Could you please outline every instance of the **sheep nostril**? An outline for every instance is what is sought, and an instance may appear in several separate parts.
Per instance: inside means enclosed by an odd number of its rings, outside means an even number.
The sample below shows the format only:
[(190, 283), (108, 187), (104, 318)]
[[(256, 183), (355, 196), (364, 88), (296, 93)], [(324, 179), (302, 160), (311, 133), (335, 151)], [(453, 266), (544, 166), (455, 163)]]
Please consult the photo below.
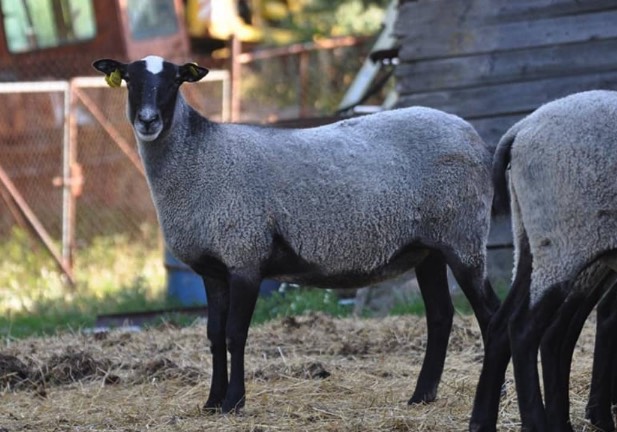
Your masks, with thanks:
[(145, 113), (139, 113), (138, 118), (138, 120), (142, 123), (147, 126), (150, 125), (155, 122), (159, 119), (159, 115), (157, 113), (147, 112)]

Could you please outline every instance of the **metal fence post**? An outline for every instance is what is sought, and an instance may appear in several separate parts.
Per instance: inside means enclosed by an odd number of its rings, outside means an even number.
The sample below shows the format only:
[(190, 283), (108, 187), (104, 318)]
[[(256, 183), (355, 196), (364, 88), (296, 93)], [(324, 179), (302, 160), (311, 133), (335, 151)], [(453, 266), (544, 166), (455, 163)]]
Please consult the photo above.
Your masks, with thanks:
[(74, 138), (73, 135), (74, 122), (72, 114), (73, 105), (72, 86), (70, 83), (64, 93), (64, 113), (62, 163), (62, 195), (63, 199), (62, 212), (62, 254), (63, 264), (68, 268), (72, 270), (73, 266), (74, 222), (75, 224), (75, 203), (71, 188), (72, 177), (71, 170), (74, 159), (73, 152), (74, 143), (72, 142)]
[(231, 39), (231, 104), (230, 121), (234, 122), (238, 121), (240, 114), (240, 90), (241, 68), (240, 55), (241, 57), (241, 40), (234, 34)]

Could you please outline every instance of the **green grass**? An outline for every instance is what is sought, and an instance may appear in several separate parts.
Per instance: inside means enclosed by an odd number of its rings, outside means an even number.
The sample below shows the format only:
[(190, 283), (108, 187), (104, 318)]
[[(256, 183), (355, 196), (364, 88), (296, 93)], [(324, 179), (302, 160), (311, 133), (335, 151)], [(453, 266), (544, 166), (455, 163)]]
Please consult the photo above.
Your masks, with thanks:
[[(390, 315), (424, 315), (425, 309), (423, 301), (420, 295), (406, 302), (397, 302), (390, 311)], [(452, 296), (452, 302), (454, 307), (457, 312), (465, 315), (473, 313), (473, 311), (465, 296), (461, 294)]]
[(76, 285), (72, 288), (68, 287), (48, 254), (22, 230), (14, 229), (7, 238), (0, 239), (0, 256), (4, 257), (0, 264), (0, 338), (47, 334), (68, 330), (75, 330), (93, 325), (97, 314), (104, 313), (150, 310), (169, 306), (164, 290), (165, 273), (160, 243), (156, 229), (145, 226), (139, 236), (117, 235), (95, 238), (86, 245), (79, 248), (75, 257), (75, 273)]
[[(419, 295), (407, 301), (396, 303), (390, 311), (390, 315), (424, 315), (425, 309), (423, 301), (420, 295)], [(474, 313), (466, 297), (461, 293), (452, 296), (452, 302), (455, 310), (459, 313), (464, 315), (468, 315)], [(494, 287), (497, 296), (503, 301), (508, 291), (508, 284), (504, 282)]]
[(141, 286), (134, 286), (118, 292), (106, 294), (102, 297), (89, 294), (82, 296), (77, 296), (69, 301), (62, 299), (46, 299), (35, 303), (28, 310), (10, 311), (5, 315), (0, 317), (0, 336), (14, 338), (48, 335), (64, 331), (77, 331), (84, 328), (90, 328), (94, 326), (96, 316), (101, 313), (127, 312), (158, 309), (169, 306), (164, 297), (158, 298), (152, 298)]
[(260, 324), (276, 318), (299, 315), (312, 311), (320, 311), (336, 317), (342, 317), (347, 316), (352, 312), (352, 307), (339, 304), (337, 295), (335, 291), (327, 289), (307, 288), (288, 289), (284, 294), (276, 292), (269, 296), (259, 297), (252, 321), (253, 325)]

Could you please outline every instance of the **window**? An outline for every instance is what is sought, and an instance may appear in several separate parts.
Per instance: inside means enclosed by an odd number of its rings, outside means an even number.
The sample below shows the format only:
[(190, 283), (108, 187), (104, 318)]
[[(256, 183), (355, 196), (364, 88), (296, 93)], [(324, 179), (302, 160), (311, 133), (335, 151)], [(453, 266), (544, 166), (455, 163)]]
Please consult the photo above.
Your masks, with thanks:
[(137, 40), (146, 39), (159, 36), (165, 36), (175, 34), (178, 30), (178, 23), (174, 5), (174, 0), (128, 0), (127, 4), (129, 19), (129, 25), (132, 37)]
[(5, 31), (9, 52), (18, 53), (82, 42), (93, 38), (96, 33), (96, 25), (92, 3), (93, 0), (1, 0)]

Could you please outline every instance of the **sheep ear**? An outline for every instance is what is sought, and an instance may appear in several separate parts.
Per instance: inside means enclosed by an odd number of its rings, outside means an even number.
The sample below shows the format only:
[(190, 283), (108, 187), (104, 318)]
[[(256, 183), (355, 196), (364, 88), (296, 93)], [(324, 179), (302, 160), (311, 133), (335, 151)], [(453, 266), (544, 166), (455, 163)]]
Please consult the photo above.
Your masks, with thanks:
[(107, 59), (101, 59), (93, 62), (92, 66), (97, 70), (105, 74), (105, 79), (107, 83), (110, 87), (120, 87), (122, 79), (126, 79), (126, 74), (127, 64), (115, 60)]
[(200, 80), (208, 74), (209, 70), (206, 68), (198, 66), (196, 63), (187, 63), (178, 67), (178, 77), (181, 82), (195, 82)]

